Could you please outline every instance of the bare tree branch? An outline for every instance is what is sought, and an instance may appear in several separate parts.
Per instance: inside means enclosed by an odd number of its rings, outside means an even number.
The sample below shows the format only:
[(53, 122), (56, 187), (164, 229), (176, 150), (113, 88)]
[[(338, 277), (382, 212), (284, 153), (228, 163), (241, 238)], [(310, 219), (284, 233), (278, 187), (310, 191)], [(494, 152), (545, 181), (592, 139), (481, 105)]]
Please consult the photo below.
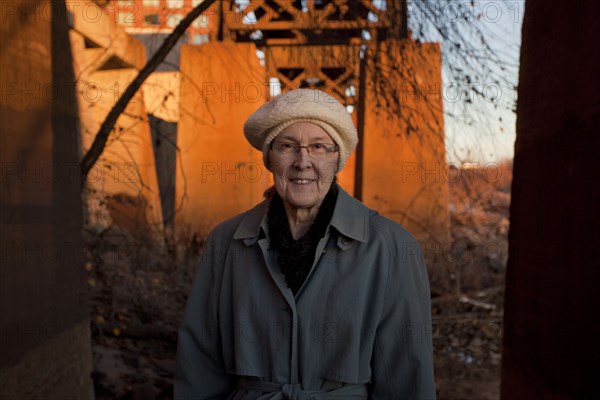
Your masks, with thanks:
[(98, 131), (91, 147), (87, 152), (80, 163), (81, 175), (81, 186), (83, 187), (87, 176), (92, 167), (94, 166), (104, 149), (108, 138), (119, 116), (125, 109), (127, 105), (149, 75), (158, 67), (190, 25), (197, 18), (215, 2), (215, 0), (205, 0), (190, 12), (164, 41), (160, 47), (138, 74), (134, 80), (127, 88), (107, 116)]

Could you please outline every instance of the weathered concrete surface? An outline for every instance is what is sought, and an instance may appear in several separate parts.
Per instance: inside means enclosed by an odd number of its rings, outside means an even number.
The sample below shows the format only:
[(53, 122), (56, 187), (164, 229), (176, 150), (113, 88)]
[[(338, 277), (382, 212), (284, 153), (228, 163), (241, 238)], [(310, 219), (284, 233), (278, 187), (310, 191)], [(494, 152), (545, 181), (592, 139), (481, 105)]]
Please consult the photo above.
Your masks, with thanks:
[(509, 255), (507, 271), (501, 397), (506, 400), (533, 399), (589, 399), (598, 397), (598, 370), (600, 325), (596, 322), (600, 305), (598, 288), (600, 281), (600, 206), (600, 193), (598, 159), (600, 144), (600, 56), (598, 49), (600, 6), (599, 2), (555, 3), (551, 6), (540, 0), (527, 0), (522, 39), (512, 201), (510, 210)]
[[(175, 187), (177, 152), (177, 131), (180, 112), (180, 108), (184, 113), (187, 105), (181, 104), (179, 97), (180, 89), (180, 74), (178, 70), (168, 72), (155, 72), (151, 74), (142, 86), (144, 103), (147, 111), (153, 145), (157, 179), (160, 195), (160, 203), (165, 226), (172, 226), (174, 222), (175, 208)], [(180, 63), (178, 57), (176, 65)]]
[(116, 24), (114, 17), (110, 15), (92, 0), (68, 1), (68, 8), (71, 13), (73, 30), (83, 37), (87, 38), (86, 47), (90, 51), (86, 53), (87, 60), (86, 65), (89, 71), (100, 69), (111, 59), (124, 68), (142, 69), (146, 62), (146, 50), (143, 44), (125, 32), (125, 30)]
[(171, 71), (167, 72), (154, 72), (148, 77), (142, 86), (144, 104), (147, 112), (162, 120), (169, 122), (178, 123), (180, 112), (185, 112), (186, 106), (180, 103), (179, 95), (180, 91), (180, 75), (179, 71)]
[(177, 153), (177, 123), (168, 122), (149, 114), (148, 116), (152, 137), (156, 168), (157, 179), (160, 192), (160, 200), (164, 222), (165, 226), (172, 226), (174, 222), (175, 210), (175, 189)]
[[(150, 224), (160, 229), (162, 225), (162, 214), (150, 129), (141, 89), (128, 105), (117, 121), (101, 157), (89, 173), (84, 198), (86, 206), (84, 211), (86, 227), (102, 230), (113, 223), (134, 233), (145, 232)], [(145, 50), (142, 44), (128, 35), (104, 12), (90, 1), (72, 6), (74, 24), (70, 34), (70, 40), (73, 51), (74, 67), (77, 79), (76, 90), (80, 113), (80, 158), (89, 149), (101, 124), (110, 110), (145, 63)]]
[(93, 399), (94, 397), (90, 376), (92, 361), (92, 355), (90, 350), (91, 336), (88, 320), (75, 325), (66, 326), (62, 332), (29, 351), (13, 366), (1, 369), (0, 380), (0, 398), (20, 400), (25, 399), (37, 399), (41, 400), (54, 399), (58, 400), (71, 399)]
[[(3, 398), (27, 399), (32, 398), (92, 398), (90, 337), (87, 328), (89, 320), (83, 263), (82, 222), (79, 186), (77, 113), (71, 55), (68, 44), (68, 30), (65, 4), (61, 1), (15, 1), (2, 4), (0, 31), (0, 79), (2, 90), (0, 98), (0, 156), (1, 162), (0, 197), (0, 392)], [(74, 336), (74, 329), (81, 333)]]
[[(88, 183), (106, 196), (107, 206), (112, 222), (133, 232), (140, 229), (144, 230), (149, 225), (162, 226), (162, 213), (150, 129), (141, 91), (139, 91), (126, 108), (117, 121), (97, 166), (89, 175)], [(96, 86), (101, 94), (98, 100), (90, 104), (88, 111), (94, 113), (95, 120), (92, 130), (96, 132), (109, 111), (114, 105), (129, 83), (133, 81), (138, 72), (134, 69), (114, 69), (116, 70), (97, 71), (90, 75), (90, 82)]]
[(431, 43), (417, 44), (411, 40), (385, 41), (377, 51), (375, 63), (371, 57), (367, 66), (365, 123), (364, 127), (363, 202), (383, 215), (400, 223), (421, 241), (432, 240), (437, 243), (446, 243), (449, 239), (448, 184), (446, 165), (442, 101), (441, 54), (439, 45)]
[(180, 226), (187, 225), (200, 234), (205, 234), (218, 223), (229, 217), (246, 210), (261, 201), (263, 192), (271, 183), (270, 174), (263, 165), (261, 153), (252, 148), (243, 135), (243, 123), (265, 101), (268, 89), (264, 81), (264, 70), (255, 54), (255, 44), (236, 44), (232, 42), (217, 42), (196, 46), (182, 46), (181, 67), (181, 89), (180, 96), (182, 107), (178, 129), (178, 146), (181, 151), (178, 155), (176, 193), (176, 224)]

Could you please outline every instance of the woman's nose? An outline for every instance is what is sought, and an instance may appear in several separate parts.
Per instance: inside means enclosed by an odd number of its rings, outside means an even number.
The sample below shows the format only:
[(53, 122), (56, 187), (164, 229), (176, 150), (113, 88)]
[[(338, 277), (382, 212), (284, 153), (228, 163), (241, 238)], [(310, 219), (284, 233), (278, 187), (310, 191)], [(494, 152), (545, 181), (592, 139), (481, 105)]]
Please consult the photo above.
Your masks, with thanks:
[(297, 152), (296, 152), (294, 165), (300, 168), (306, 168), (311, 166), (311, 160), (310, 156), (308, 152), (308, 148), (304, 147), (300, 147)]

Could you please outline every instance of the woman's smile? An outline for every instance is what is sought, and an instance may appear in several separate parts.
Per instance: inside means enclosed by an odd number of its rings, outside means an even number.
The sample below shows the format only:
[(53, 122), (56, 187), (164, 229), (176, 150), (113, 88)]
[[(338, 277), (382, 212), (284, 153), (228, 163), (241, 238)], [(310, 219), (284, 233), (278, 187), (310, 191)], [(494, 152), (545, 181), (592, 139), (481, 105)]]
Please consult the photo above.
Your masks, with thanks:
[(316, 182), (316, 179), (297, 178), (290, 178), (289, 181), (297, 185), (307, 185)]

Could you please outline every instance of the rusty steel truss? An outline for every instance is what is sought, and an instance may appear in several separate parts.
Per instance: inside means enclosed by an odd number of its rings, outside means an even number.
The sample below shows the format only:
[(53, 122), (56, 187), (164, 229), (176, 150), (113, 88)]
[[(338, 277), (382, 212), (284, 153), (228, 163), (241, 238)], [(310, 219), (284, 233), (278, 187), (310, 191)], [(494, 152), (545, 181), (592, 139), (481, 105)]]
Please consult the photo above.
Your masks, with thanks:
[(219, 22), (216, 26), (215, 36), (220, 40), (231, 40), (237, 42), (253, 42), (264, 52), (267, 80), (278, 78), (282, 91), (303, 87), (326, 90), (345, 104), (354, 106), (357, 102), (359, 84), (361, 47), (370, 42), (381, 40), (392, 30), (406, 31), (404, 0), (373, 1), (367, 0), (251, 0), (242, 8), (234, 1), (228, 0), (219, 2)]

